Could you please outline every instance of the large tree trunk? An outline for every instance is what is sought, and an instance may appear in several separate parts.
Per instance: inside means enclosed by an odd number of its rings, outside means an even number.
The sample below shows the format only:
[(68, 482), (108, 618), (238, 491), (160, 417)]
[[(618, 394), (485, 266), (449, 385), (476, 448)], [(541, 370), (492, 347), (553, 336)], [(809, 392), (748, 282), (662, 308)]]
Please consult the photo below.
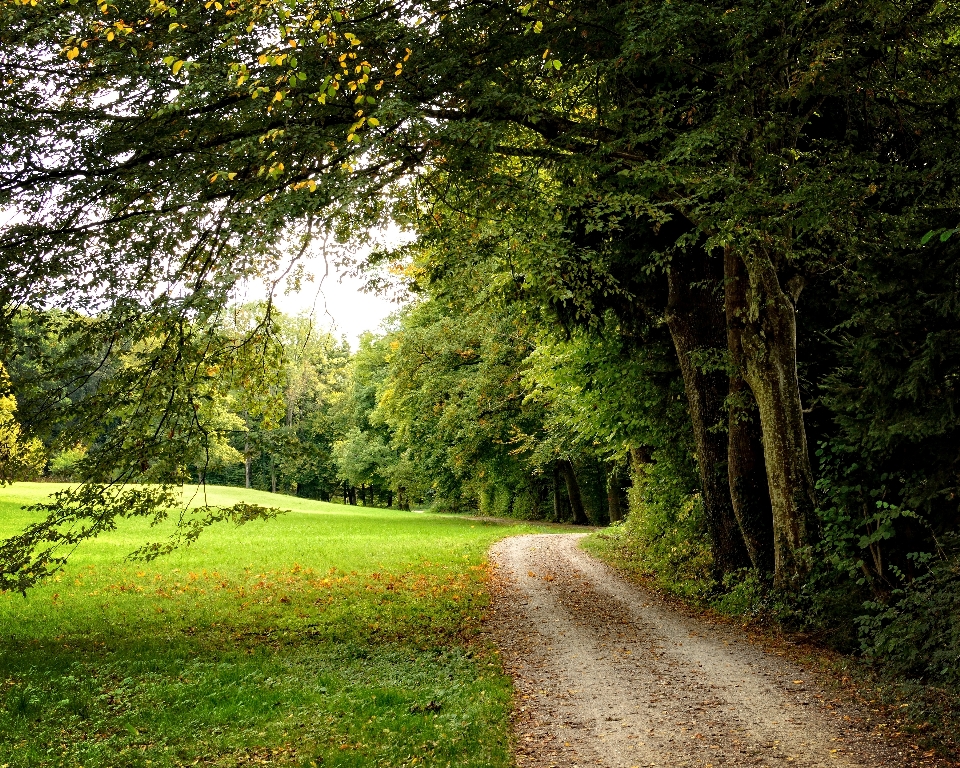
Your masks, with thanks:
[[(695, 253), (672, 265), (668, 275), (669, 294), (666, 320), (679, 361), (693, 429), (697, 461), (701, 481), (703, 502), (714, 562), (714, 577), (719, 578), (751, 563), (733, 508), (727, 475), (727, 433), (718, 427), (726, 418), (725, 400), (728, 386), (728, 374), (717, 365), (726, 350), (726, 324), (721, 297), (722, 264), (716, 259), (712, 261), (706, 253)], [(711, 357), (718, 370), (704, 370), (700, 365)]]
[(589, 520), (586, 516), (580, 488), (573, 465), (569, 460), (562, 459), (557, 462), (561, 473), (565, 482), (572, 512), (573, 512), (573, 523), (579, 525), (589, 525)]
[(728, 347), (735, 369), (730, 375), (728, 402), (729, 415), (728, 428), (728, 477), (732, 502), (753, 566), (764, 574), (774, 573), (774, 557), (773, 520), (760, 428), (755, 398), (743, 377), (742, 323), (738, 320), (738, 312), (745, 304), (745, 273), (742, 262), (728, 247), (725, 251), (725, 270), (724, 289)]
[(763, 449), (772, 514), (774, 554), (774, 583), (779, 587), (795, 587), (808, 573), (810, 565), (808, 548), (816, 534), (814, 481), (809, 459), (798, 383), (796, 353), (796, 321), (794, 304), (782, 288), (772, 261), (765, 254), (754, 254), (745, 259), (728, 251), (728, 279), (738, 281), (731, 306), (731, 320), (740, 339), (739, 366), (757, 402), (763, 441)]
[(738, 376), (732, 376), (730, 383), (728, 478), (734, 511), (742, 532), (752, 564), (756, 569), (765, 574), (773, 574), (775, 565), (774, 556), (773, 519), (757, 409), (752, 393), (744, 380)]

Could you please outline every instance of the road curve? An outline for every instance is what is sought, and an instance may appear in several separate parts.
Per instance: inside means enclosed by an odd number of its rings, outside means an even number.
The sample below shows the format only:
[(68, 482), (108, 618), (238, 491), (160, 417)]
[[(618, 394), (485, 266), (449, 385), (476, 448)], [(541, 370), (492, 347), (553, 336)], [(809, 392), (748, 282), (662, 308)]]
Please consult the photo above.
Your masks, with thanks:
[(835, 699), (811, 680), (811, 673), (756, 647), (732, 627), (715, 626), (678, 613), (656, 597), (629, 582), (577, 546), (584, 534), (514, 536), (496, 544), (489, 555), (495, 572), (490, 631), (516, 684), (515, 737), (520, 768), (571, 768), (577, 766), (677, 768), (681, 766), (748, 768), (791, 766), (806, 768), (896, 768), (917, 764), (896, 745), (878, 737), (859, 714)]

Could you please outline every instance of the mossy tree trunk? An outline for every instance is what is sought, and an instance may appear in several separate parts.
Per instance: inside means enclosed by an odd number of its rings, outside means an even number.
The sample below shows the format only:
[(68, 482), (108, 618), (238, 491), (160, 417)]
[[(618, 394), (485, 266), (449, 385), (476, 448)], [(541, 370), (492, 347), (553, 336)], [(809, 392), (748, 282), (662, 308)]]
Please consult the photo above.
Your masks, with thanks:
[(753, 567), (764, 573), (773, 574), (774, 567), (773, 519), (756, 401), (739, 368), (743, 361), (742, 330), (737, 313), (745, 304), (745, 273), (742, 261), (727, 248), (725, 255), (725, 273), (724, 288), (728, 346), (735, 370), (730, 375), (728, 401), (728, 478), (733, 509), (741, 529)]
[(814, 480), (809, 457), (798, 382), (796, 350), (796, 320), (794, 303), (781, 286), (776, 267), (769, 255), (760, 253), (745, 257), (728, 253), (735, 262), (727, 268), (737, 282), (729, 317), (740, 340), (738, 364), (756, 400), (762, 434), (763, 450), (772, 515), (775, 585), (782, 588), (796, 587), (809, 571), (809, 547), (816, 533)]

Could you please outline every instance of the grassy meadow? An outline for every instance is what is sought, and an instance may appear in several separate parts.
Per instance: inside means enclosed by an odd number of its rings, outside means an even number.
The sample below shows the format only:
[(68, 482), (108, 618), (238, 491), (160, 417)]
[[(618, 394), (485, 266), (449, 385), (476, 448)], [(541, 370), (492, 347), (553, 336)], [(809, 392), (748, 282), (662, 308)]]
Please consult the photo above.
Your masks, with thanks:
[[(26, 595), (0, 594), (0, 767), (199, 766), (510, 766), (507, 724), (511, 691), (494, 652), (477, 639), (485, 604), (485, 551), (497, 538), (533, 529), (486, 524), (456, 517), (336, 505), (239, 489), (207, 488), (209, 503), (252, 502), (291, 510), (273, 521), (214, 526), (193, 546), (149, 563), (125, 561), (130, 550), (163, 534), (139, 521), (126, 522), (118, 531), (80, 547), (64, 571)], [(20, 483), (0, 489), (0, 537), (18, 531), (30, 518), (20, 507), (40, 500), (57, 486)]]

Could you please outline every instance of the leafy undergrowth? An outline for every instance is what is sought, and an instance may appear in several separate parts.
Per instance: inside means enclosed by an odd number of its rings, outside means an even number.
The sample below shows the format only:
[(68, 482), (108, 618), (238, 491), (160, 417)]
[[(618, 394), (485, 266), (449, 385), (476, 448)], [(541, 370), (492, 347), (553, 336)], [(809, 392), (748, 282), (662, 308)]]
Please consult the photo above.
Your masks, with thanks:
[[(150, 533), (133, 524), (80, 550), (66, 571), (27, 595), (0, 595), (0, 764), (11, 768), (129, 766), (509, 766), (508, 721), (511, 687), (494, 652), (477, 640), (480, 622), (487, 604), (485, 552), (493, 540), (531, 528), (486, 525), (462, 519), (385, 510), (348, 508), (293, 500), (306, 511), (238, 529), (217, 525), (195, 547), (148, 564), (123, 562), (121, 557)], [(8, 532), (25, 520), (17, 505), (33, 488), (0, 489), (0, 525)]]
[(708, 542), (698, 523), (694, 500), (688, 498), (677, 514), (668, 517), (658, 509), (646, 507), (651, 514), (630, 516), (623, 522), (597, 532), (582, 542), (583, 548), (622, 570), (662, 591), (688, 599), (702, 602), (712, 587), (708, 575), (711, 562)]
[[(738, 622), (754, 641), (801, 664), (814, 665), (840, 693), (858, 705), (875, 728), (901, 741), (906, 749), (943, 767), (960, 765), (960, 689), (922, 682), (893, 674), (876, 659), (867, 659), (855, 653), (841, 653), (836, 648), (849, 648), (851, 629), (833, 620), (838, 607), (825, 611), (822, 604), (815, 609), (825, 615), (800, 621), (798, 606), (779, 597), (747, 571), (720, 590), (712, 589), (707, 574), (709, 561), (689, 557), (687, 551), (674, 545), (670, 533), (659, 540), (645, 528), (642, 520), (629, 521), (601, 531), (584, 540), (582, 547), (643, 585), (672, 599), (681, 610), (693, 611), (708, 622)], [(846, 604), (831, 594), (831, 600), (841, 606)], [(847, 609), (855, 612), (857, 606), (850, 604)]]

